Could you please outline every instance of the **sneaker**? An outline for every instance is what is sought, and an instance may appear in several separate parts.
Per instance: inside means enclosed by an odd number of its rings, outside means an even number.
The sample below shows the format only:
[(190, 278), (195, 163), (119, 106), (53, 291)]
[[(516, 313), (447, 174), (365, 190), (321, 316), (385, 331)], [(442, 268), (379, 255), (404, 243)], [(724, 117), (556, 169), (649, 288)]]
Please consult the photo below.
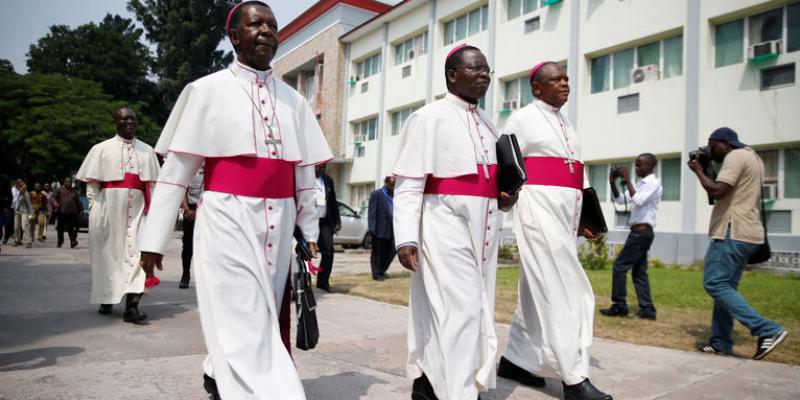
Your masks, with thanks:
[(758, 340), (757, 350), (752, 359), (758, 360), (762, 359), (776, 348), (788, 335), (788, 331), (784, 330), (776, 335), (764, 337), (759, 337)]
[(698, 350), (704, 353), (717, 355), (728, 356), (732, 356), (732, 353), (727, 353), (719, 350), (709, 343), (710, 344), (703, 344), (699, 345)]
[(613, 317), (627, 317), (629, 313), (628, 309), (618, 305), (612, 305), (611, 307), (598, 310), (603, 315)]

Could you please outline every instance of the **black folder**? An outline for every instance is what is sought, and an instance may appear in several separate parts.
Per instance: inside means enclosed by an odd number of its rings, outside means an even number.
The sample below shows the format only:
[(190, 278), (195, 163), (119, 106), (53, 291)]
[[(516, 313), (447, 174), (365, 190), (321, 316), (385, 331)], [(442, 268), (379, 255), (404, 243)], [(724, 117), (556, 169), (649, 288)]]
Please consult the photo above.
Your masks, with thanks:
[(496, 150), (498, 169), (498, 183), (500, 191), (512, 194), (521, 188), (527, 180), (527, 174), (519, 145), (515, 134), (505, 134), (500, 136), (496, 144)]
[(583, 201), (579, 224), (578, 236), (582, 236), (585, 229), (587, 228), (595, 234), (606, 233), (608, 230), (596, 191), (590, 187), (583, 190)]

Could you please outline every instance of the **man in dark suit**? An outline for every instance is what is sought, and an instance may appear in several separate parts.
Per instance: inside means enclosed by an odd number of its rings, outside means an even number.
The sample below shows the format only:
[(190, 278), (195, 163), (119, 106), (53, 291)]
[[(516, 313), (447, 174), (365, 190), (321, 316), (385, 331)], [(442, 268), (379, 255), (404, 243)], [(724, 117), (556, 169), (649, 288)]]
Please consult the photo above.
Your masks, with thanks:
[(320, 164), (315, 167), (316, 181), (316, 202), (320, 231), (317, 245), (321, 256), (321, 261), (320, 270), (317, 277), (317, 288), (330, 292), (329, 278), (332, 270), (334, 253), (333, 244), (333, 235), (341, 229), (341, 223), (337, 199), (332, 178), (325, 173), (325, 164)]
[(368, 228), (372, 237), (371, 260), (370, 258), (372, 274), (374, 280), (383, 281), (388, 277), (387, 271), (396, 253), (395, 249), (393, 227), (392, 223), (393, 215), (393, 193), (395, 185), (395, 178), (392, 176), (386, 176), (384, 180), (384, 186), (372, 192), (369, 199), (368, 218)]

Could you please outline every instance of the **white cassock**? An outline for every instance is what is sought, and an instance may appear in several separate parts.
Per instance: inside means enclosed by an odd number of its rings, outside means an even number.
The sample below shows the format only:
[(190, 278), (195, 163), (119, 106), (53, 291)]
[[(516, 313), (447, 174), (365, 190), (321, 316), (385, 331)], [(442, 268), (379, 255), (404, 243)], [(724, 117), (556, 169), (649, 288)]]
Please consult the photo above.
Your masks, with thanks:
[[(523, 157), (544, 160), (534, 169), (529, 168), (529, 181), (521, 190), (515, 211), (514, 226), (521, 262), (518, 303), (510, 330), (508, 347), (504, 356), (513, 363), (540, 376), (560, 379), (568, 385), (579, 383), (588, 377), (594, 306), (594, 295), (589, 281), (577, 257), (577, 232), (582, 204), (582, 188), (588, 186), (584, 176), (577, 133), (557, 109), (538, 99), (511, 115), (502, 133), (516, 133)], [(560, 185), (566, 181), (572, 181), (573, 188)]]
[(158, 176), (160, 167), (156, 155), (151, 146), (136, 139), (128, 140), (115, 136), (92, 147), (76, 175), (76, 179), (87, 183), (87, 195), (90, 210), (89, 221), (89, 244), (92, 279), (90, 302), (94, 304), (117, 304), (126, 293), (142, 293), (144, 289), (145, 275), (139, 264), (140, 253), (137, 239), (145, 220), (145, 209), (146, 197), (152, 189)]
[(271, 71), (256, 71), (236, 62), (228, 68), (190, 83), (182, 92), (169, 118), (156, 147), (156, 152), (168, 155), (155, 188), (151, 210), (141, 241), (141, 250), (164, 254), (178, 209), (189, 182), (204, 161), (204, 188), (196, 215), (193, 264), (197, 277), (197, 294), (202, 326), (209, 357), (203, 367), (216, 379), (222, 399), (305, 399), (303, 387), (289, 354), (281, 341), (278, 320), (291, 258), (293, 228), (298, 224), (308, 242), (317, 242), (318, 222), (314, 205), (314, 165), (331, 159), (332, 155), (311, 109), (299, 93), (272, 76)]
[(481, 110), (448, 92), (445, 98), (429, 104), (412, 114), (403, 128), (400, 153), (394, 171), (397, 176), (393, 220), (397, 248), (407, 244), (419, 246), (419, 270), (411, 277), (407, 375), (413, 380), (423, 373), (428, 377), (438, 398), (442, 400), (476, 399), (479, 393), (495, 386), (495, 358), (497, 350), (497, 340), (493, 324), (498, 242), (500, 223), (496, 194), (496, 180), (492, 181), (495, 193), (492, 197), (449, 194), (431, 194), (431, 183), (460, 177), (484, 182), (490, 165), (493, 171), (496, 164), (495, 147), (497, 135), (489, 117)]

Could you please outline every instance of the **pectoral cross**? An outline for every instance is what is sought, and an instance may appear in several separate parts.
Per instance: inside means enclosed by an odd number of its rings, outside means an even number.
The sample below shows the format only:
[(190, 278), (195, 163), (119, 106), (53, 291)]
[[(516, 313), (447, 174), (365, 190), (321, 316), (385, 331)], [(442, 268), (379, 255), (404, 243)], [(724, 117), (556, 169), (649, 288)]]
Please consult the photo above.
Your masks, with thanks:
[(573, 165), (576, 161), (570, 158), (570, 159), (563, 160), (565, 161), (563, 162), (569, 166), (570, 173), (573, 174), (575, 173)]

